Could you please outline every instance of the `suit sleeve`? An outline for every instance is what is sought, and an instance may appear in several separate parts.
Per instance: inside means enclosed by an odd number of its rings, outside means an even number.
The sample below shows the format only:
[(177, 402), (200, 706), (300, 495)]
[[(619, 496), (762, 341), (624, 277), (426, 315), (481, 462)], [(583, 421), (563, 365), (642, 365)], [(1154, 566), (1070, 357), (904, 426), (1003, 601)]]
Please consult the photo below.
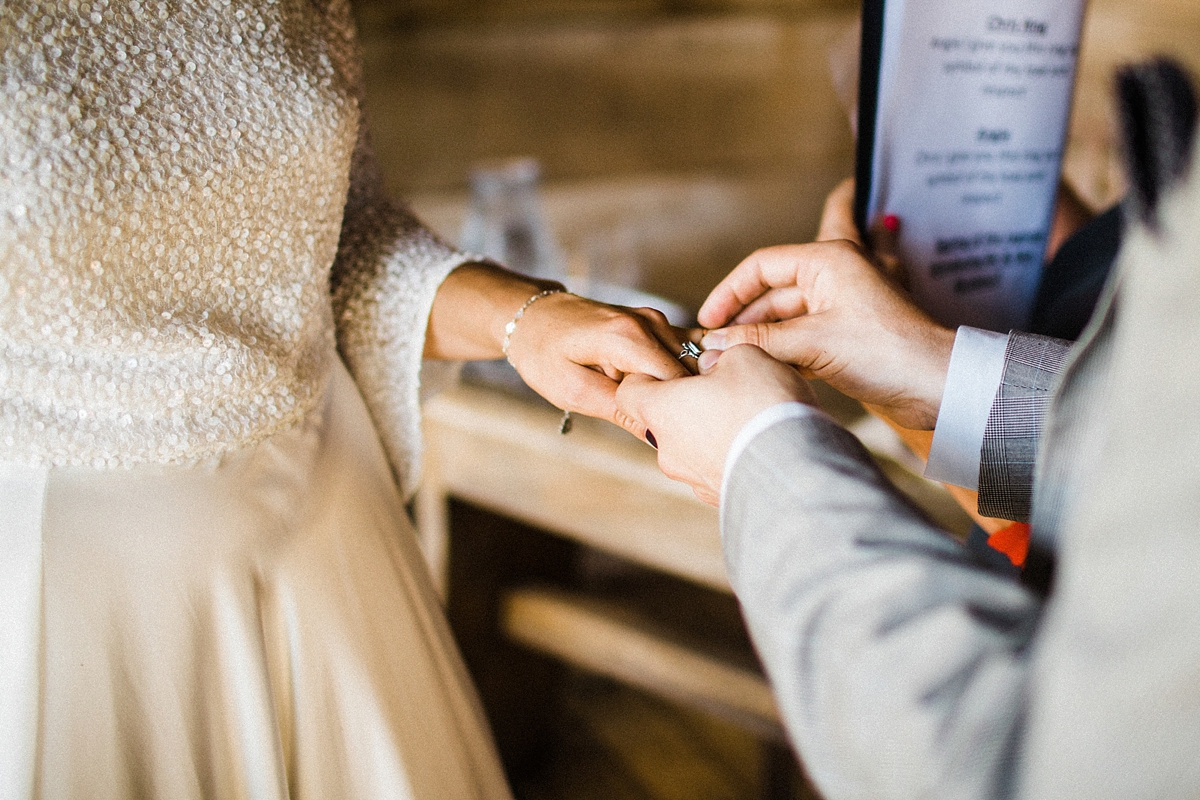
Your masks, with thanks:
[(730, 469), (721, 518), (729, 576), (779, 701), (787, 728), (810, 774), (828, 798), (993, 797), (1012, 777), (1013, 755), (1018, 744), (1027, 679), (1026, 652), (1043, 603), (1023, 587), (976, 564), (957, 542), (936, 528), (888, 483), (856, 439), (825, 417), (781, 421), (753, 439)]
[(985, 516), (1021, 521), (1029, 521), (1035, 460), (1046, 410), (1072, 342), (1033, 334), (1013, 332), (1008, 339), (1002, 378), (987, 419), (980, 452), (978, 511)]

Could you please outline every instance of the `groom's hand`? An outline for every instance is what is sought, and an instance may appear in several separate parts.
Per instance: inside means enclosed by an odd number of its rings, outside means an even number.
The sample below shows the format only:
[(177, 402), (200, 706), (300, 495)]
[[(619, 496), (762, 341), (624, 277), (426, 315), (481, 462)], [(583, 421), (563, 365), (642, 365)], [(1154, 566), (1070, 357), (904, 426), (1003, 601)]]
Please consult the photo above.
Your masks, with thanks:
[(811, 389), (794, 369), (771, 358), (758, 347), (740, 346), (724, 352), (710, 351), (703, 353), (699, 360), (700, 375), (661, 382), (645, 375), (630, 375), (623, 380), (617, 391), (617, 408), (630, 423), (626, 426), (657, 446), (659, 467), (670, 477), (689, 484), (698, 498), (712, 505), (718, 505), (725, 458), (740, 429), (762, 410), (779, 403), (797, 400), (816, 404)]
[(885, 278), (857, 243), (844, 239), (801, 245), (786, 245), (759, 250), (740, 264), (714, 289), (699, 312), (699, 323), (711, 329), (702, 342), (707, 349), (724, 349), (739, 344), (754, 344), (780, 360), (797, 366), (805, 377), (818, 378), (866, 404), (905, 428), (931, 430), (936, 422), (955, 332), (937, 324), (914, 305), (907, 295)]

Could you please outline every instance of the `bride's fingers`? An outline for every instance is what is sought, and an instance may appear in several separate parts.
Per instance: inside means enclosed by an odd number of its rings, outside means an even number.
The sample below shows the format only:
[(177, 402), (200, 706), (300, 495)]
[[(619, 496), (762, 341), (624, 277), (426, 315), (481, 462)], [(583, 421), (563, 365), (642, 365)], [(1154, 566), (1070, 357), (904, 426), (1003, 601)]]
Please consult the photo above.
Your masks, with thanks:
[(572, 314), (564, 317), (556, 328), (543, 330), (540, 343), (532, 343), (531, 352), (540, 353), (542, 361), (560, 358), (603, 375), (612, 380), (618, 380), (626, 374), (645, 373), (663, 380), (687, 375), (688, 371), (677, 359), (679, 344), (671, 327), (661, 313), (652, 309), (631, 309), (603, 304), (577, 297), (571, 307)]
[(594, 366), (586, 364), (587, 368), (600, 373), (610, 380), (619, 384), (626, 376), (626, 373), (608, 364), (604, 364)]
[(549, 400), (565, 410), (606, 420), (625, 427), (618, 413), (615, 397), (619, 382), (594, 369), (576, 364), (569, 364), (555, 383), (544, 388), (534, 387)]
[(618, 406), (614, 412), (615, 418), (613, 421), (638, 438), (656, 447), (656, 444), (653, 439), (653, 434), (649, 434), (649, 429), (641, 422), (636, 418), (626, 413)]
[(626, 373), (641, 372), (662, 380), (672, 377), (681, 377), (691, 372), (690, 365), (683, 363), (679, 358), (682, 351), (684, 338), (680, 336), (675, 327), (671, 325), (663, 313), (653, 308), (632, 308), (630, 312), (640, 318), (646, 331), (658, 344), (670, 363), (664, 373), (655, 373), (645, 370), (631, 369), (627, 366), (619, 364)]
[(683, 340), (679, 336), (675, 327), (671, 325), (666, 316), (659, 310), (647, 307), (628, 309), (633, 313), (643, 318), (649, 326), (649, 330), (669, 353), (678, 353)]

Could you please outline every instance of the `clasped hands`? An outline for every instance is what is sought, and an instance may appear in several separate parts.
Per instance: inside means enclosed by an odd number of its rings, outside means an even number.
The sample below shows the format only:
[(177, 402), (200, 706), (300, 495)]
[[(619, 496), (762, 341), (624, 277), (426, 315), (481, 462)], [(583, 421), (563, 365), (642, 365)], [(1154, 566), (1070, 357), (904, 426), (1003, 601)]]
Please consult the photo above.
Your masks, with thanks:
[[(717, 505), (726, 454), (740, 429), (759, 412), (782, 401), (816, 402), (805, 378), (819, 378), (904, 428), (930, 430), (936, 421), (955, 333), (931, 321), (886, 274), (893, 271), (885, 230), (873, 238), (877, 247), (868, 254), (852, 220), (853, 183), (847, 180), (829, 195), (817, 242), (760, 249), (736, 267), (711, 293), (697, 316), (704, 329), (689, 331), (673, 328), (657, 310), (615, 307), (565, 293), (549, 293), (554, 286), (515, 275), (488, 264), (468, 264), (448, 276), (437, 296), (426, 337), (426, 357), (496, 358), (501, 340), (508, 345), (507, 355), (528, 385), (560, 408), (610, 420), (659, 447), (659, 465), (669, 477), (688, 483), (700, 499)], [(706, 349), (696, 363), (678, 358), (684, 341), (698, 342)]]
[(664, 380), (644, 373), (625, 376), (615, 394), (619, 422), (636, 435), (649, 435), (658, 448), (659, 467), (670, 477), (689, 484), (698, 498), (716, 506), (727, 453), (740, 429), (758, 413), (778, 403), (796, 401), (815, 404), (815, 397), (805, 378), (819, 378), (905, 429), (931, 430), (936, 422), (955, 333), (931, 320), (886, 274), (895, 262), (867, 252), (851, 218), (853, 183), (847, 180), (828, 198), (817, 241), (809, 244), (777, 246), (759, 250), (739, 264), (711, 293), (698, 314), (704, 351), (699, 360), (699, 375)]
[[(866, 248), (852, 217), (853, 180), (845, 180), (828, 196), (816, 242), (765, 248), (745, 259), (714, 289), (698, 313), (699, 330), (682, 331), (668, 325), (662, 315), (648, 309), (601, 308), (577, 298), (573, 302), (578, 312), (613, 329), (613, 348), (594, 339), (595, 325), (558, 329), (557, 358), (530, 358), (527, 369), (518, 368), (529, 384), (558, 405), (608, 419), (657, 446), (660, 468), (670, 477), (689, 484), (700, 499), (717, 506), (726, 456), (739, 431), (758, 413), (783, 401), (816, 402), (806, 378), (821, 379), (902, 430), (902, 438), (919, 447), (920, 435), (909, 433), (935, 428), (956, 333), (921, 312), (901, 286), (902, 272), (895, 250), (897, 227), (881, 224), (872, 230), (872, 250)], [(1089, 217), (1084, 204), (1064, 185), (1060, 189), (1048, 252), (1052, 251)], [(704, 346), (694, 375), (674, 356), (687, 339)], [(574, 391), (564, 396), (555, 363), (577, 370)], [(595, 315), (616, 315), (606, 322)]]

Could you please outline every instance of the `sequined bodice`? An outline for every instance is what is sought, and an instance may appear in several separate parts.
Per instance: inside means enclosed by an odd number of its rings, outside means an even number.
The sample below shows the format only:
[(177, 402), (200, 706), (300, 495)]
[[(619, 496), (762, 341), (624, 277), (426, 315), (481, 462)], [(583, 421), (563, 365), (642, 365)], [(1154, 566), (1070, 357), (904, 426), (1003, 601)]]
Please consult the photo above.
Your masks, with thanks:
[(334, 347), (329, 275), (338, 247), (359, 113), (346, 71), (348, 34), (310, 0), (213, 0), (181, 3), (152, 0), (21, 0), (4, 4), (0, 31), (0, 460), (57, 465), (192, 461), (258, 440), (291, 425), (314, 405), (323, 388)]

